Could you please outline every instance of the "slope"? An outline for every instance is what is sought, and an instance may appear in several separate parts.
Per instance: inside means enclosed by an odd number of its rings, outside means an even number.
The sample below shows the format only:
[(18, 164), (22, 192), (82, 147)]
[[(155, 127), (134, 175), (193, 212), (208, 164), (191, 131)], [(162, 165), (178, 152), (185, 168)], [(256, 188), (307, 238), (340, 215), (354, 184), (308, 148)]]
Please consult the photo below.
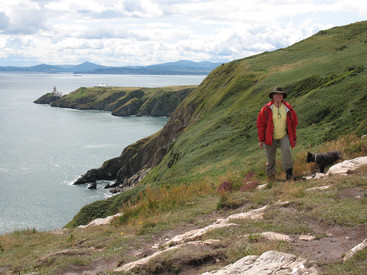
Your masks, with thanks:
[[(360, 136), (367, 133), (367, 78), (365, 54), (367, 47), (367, 22), (360, 22), (346, 26), (334, 28), (317, 34), (288, 48), (262, 54), (224, 64), (215, 69), (178, 107), (162, 130), (154, 135), (125, 149), (120, 157), (105, 162), (101, 168), (90, 170), (77, 181), (81, 183), (103, 179), (114, 179), (122, 186), (133, 186), (137, 184), (136, 194), (149, 185), (179, 185), (183, 183), (192, 184), (200, 183), (205, 179), (218, 179), (227, 173), (242, 177), (250, 171), (255, 173), (260, 179), (264, 177), (264, 156), (257, 146), (256, 116), (259, 110), (269, 100), (268, 94), (274, 86), (282, 85), (289, 94), (287, 99), (297, 112), (300, 123), (298, 129), (298, 145), (293, 153), (303, 152), (307, 146), (315, 150), (323, 142), (354, 133)], [(99, 215), (96, 209), (90, 213), (87, 205), (68, 226), (75, 226), (97, 217), (104, 216), (117, 211), (116, 204), (129, 199), (129, 193), (110, 199), (106, 205), (114, 205), (109, 211), (105, 211)], [(300, 171), (304, 161), (301, 155), (295, 161), (295, 174), (299, 176), (308, 172)]]
[[(182, 134), (171, 146), (171, 150), (160, 164), (148, 177), (145, 181), (176, 181), (202, 177), (210, 175), (217, 176), (229, 170), (240, 170), (253, 169), (252, 163), (263, 157), (257, 148), (257, 136), (256, 121), (257, 113), (264, 104), (269, 101), (268, 94), (275, 86), (283, 86), (288, 93), (287, 101), (291, 103), (298, 115), (300, 123), (298, 129), (299, 149), (309, 145), (314, 146), (328, 140), (335, 140), (338, 136), (353, 133), (362, 135), (367, 133), (367, 87), (366, 61), (363, 57), (367, 49), (367, 22), (361, 22), (349, 26), (323, 31), (312, 37), (288, 48), (232, 62), (221, 66), (211, 73), (203, 82), (183, 103), (177, 111), (181, 110), (190, 105), (194, 110), (195, 123)], [(166, 165), (173, 162), (175, 165)]]

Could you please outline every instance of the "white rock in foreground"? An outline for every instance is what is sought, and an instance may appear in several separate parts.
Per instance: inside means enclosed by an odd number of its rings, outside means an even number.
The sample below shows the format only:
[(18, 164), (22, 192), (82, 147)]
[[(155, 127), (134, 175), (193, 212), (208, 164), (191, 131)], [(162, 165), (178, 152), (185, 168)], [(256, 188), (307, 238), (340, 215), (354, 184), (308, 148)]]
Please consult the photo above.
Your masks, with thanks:
[(306, 267), (307, 260), (301, 258), (294, 255), (281, 252), (273, 251), (268, 251), (259, 256), (247, 256), (234, 263), (227, 266), (219, 270), (215, 271), (207, 272), (201, 275), (233, 275), (237, 274), (246, 275), (251, 275), (255, 274), (260, 275), (264, 274), (283, 275), (287, 275), (291, 274), (296, 275), (317, 275), (318, 273), (317, 268), (313, 266), (309, 267)]
[[(235, 214), (229, 216), (225, 219), (219, 219), (214, 223), (200, 229), (191, 230), (180, 235), (178, 235), (164, 243), (164, 246), (171, 246), (187, 242), (188, 241), (192, 241), (199, 238), (208, 232), (215, 229), (232, 226), (237, 226), (237, 224), (230, 222), (231, 220), (242, 219), (258, 220), (263, 218), (265, 211), (269, 205), (265, 205), (265, 206), (260, 208), (241, 213)], [(275, 204), (281, 204), (280, 202)]]
[(143, 266), (145, 265), (151, 260), (164, 253), (170, 252), (171, 251), (176, 250), (185, 246), (186, 246), (190, 245), (194, 247), (209, 245), (209, 246), (214, 244), (212, 243), (216, 243), (221, 242), (218, 240), (208, 240), (204, 241), (197, 241), (189, 242), (184, 244), (180, 244), (176, 246), (170, 247), (164, 250), (155, 252), (155, 253), (151, 255), (133, 262), (128, 263), (115, 269), (114, 272), (128, 272), (134, 269), (138, 269)]
[(350, 160), (346, 160), (333, 166), (329, 168), (328, 172), (326, 174), (327, 176), (332, 175), (342, 175), (346, 176), (349, 173), (362, 167), (367, 165), (367, 156), (363, 157), (358, 157)]
[(343, 259), (344, 261), (348, 260), (356, 253), (366, 248), (367, 246), (367, 239), (366, 239), (361, 243), (359, 244), (354, 247), (347, 253)]

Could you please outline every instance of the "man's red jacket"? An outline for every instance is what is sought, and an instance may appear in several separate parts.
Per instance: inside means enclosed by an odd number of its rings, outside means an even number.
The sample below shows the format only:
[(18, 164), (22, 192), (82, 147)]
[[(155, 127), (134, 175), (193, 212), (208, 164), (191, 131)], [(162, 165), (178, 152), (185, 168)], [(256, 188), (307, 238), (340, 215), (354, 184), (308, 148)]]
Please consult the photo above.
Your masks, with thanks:
[[(273, 139), (273, 117), (272, 110), (274, 105), (274, 101), (272, 100), (263, 107), (260, 111), (257, 118), (258, 137), (260, 142), (263, 142), (268, 145), (272, 145)], [(282, 102), (285, 107), (287, 115), (287, 131), (289, 138), (291, 147), (294, 148), (296, 139), (296, 128), (298, 124), (298, 119), (296, 114), (294, 110), (289, 103), (283, 100)]]

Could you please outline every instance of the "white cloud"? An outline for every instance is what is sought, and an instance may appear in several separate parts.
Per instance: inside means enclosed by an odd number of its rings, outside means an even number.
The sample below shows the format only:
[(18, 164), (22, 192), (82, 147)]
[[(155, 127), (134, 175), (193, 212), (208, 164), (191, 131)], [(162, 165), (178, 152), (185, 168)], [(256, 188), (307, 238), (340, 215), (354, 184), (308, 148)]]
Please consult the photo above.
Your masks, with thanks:
[(4, 30), (8, 27), (9, 21), (9, 19), (5, 12), (0, 12), (0, 30)]
[(160, 6), (155, 3), (154, 3), (150, 0), (120, 0), (119, 3), (119, 10), (122, 14), (135, 17), (141, 17), (145, 18), (162, 16), (163, 14), (162, 10), (158, 7)]
[(103, 11), (104, 9), (103, 1), (87, 0), (77, 0), (79, 1), (71, 0), (60, 0), (58, 1), (49, 1), (51, 2), (45, 4), (45, 7), (47, 10), (54, 11), (60, 14), (67, 13), (71, 13), (82, 14), (87, 12), (90, 13), (97, 13)]
[(53, 64), (82, 62), (86, 60), (106, 65), (144, 65), (184, 59), (197, 60), (228, 61), (279, 48), (286, 47), (319, 31), (333, 26), (347, 24), (367, 19), (367, 4), (356, 0), (226, 0), (78, 0), (0, 0), (0, 62), (10, 64), (21, 59)]
[(25, 0), (23, 1), (8, 1), (5, 3), (0, 2), (2, 9), (0, 19), (0, 27), (3, 33), (24, 34), (33, 34), (37, 32), (44, 27), (45, 23), (45, 17), (42, 10), (38, 4), (30, 1)]

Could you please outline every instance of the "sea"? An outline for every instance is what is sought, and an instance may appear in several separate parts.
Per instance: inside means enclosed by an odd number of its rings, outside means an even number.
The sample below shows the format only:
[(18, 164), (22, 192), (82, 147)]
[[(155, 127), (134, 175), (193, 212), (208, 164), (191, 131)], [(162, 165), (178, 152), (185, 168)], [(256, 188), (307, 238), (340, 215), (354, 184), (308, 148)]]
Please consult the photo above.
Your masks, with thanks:
[(57, 108), (36, 104), (32, 102), (55, 88), (62, 93), (67, 94), (81, 87), (90, 87), (103, 83), (109, 86), (132, 87), (161, 87), (175, 85), (195, 85), (201, 83), (206, 75), (186, 75), (182, 76), (172, 75), (107, 75), (89, 74), (91, 75), (24, 73), (0, 73), (0, 235), (20, 230), (50, 231), (64, 227), (86, 204), (112, 196), (108, 189), (103, 188), (107, 182), (100, 182), (96, 190), (90, 190), (87, 185), (74, 186), (75, 180), (90, 169), (100, 167), (105, 160), (119, 156), (125, 147), (161, 129), (167, 121), (167, 117), (132, 116), (126, 117), (116, 117), (105, 111), (92, 111)]

